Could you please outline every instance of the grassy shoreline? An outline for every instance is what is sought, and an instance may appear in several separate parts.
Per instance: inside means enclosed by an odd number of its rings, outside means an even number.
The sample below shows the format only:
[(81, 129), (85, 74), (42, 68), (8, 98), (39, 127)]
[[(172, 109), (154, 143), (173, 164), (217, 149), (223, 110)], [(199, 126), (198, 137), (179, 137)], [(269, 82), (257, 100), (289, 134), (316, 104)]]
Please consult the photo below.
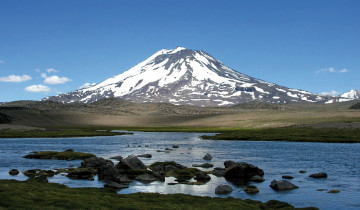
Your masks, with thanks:
[[(146, 193), (124, 194), (118, 194), (113, 190), (102, 188), (71, 188), (55, 183), (43, 183), (32, 181), (0, 180), (0, 209), (92, 209), (245, 209), (295, 209), (294, 207), (286, 203), (274, 200), (263, 203), (259, 201), (251, 200), (247, 199), (245, 200), (233, 198), (217, 198), (194, 196), (182, 194), (168, 194)], [(318, 209), (317, 208), (303, 208), (301, 209)]]
[[(55, 129), (35, 130), (24, 131), (16, 130), (0, 130), (0, 138), (55, 138), (78, 137), (105, 136), (110, 136), (130, 134), (131, 131), (156, 132), (183, 132), (206, 133), (218, 133), (214, 136), (204, 135), (200, 137), (205, 140), (231, 140), (254, 141), (277, 141), (300, 142), (313, 142), (336, 143), (360, 143), (360, 128), (338, 128), (334, 127), (330, 128), (296, 127), (264, 128), (247, 128), (225, 127), (180, 127), (182, 126), (167, 127), (161, 126), (163, 127), (84, 127)], [(111, 130), (130, 131), (128, 132), (111, 132)]]

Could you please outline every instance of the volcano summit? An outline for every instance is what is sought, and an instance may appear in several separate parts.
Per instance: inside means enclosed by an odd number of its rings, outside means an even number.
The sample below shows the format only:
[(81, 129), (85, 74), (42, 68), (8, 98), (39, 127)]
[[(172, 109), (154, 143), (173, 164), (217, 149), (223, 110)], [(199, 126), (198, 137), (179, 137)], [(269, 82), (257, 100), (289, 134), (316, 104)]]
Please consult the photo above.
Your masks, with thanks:
[(186, 49), (181, 46), (173, 50), (168, 50), (164, 49), (157, 52), (147, 59), (123, 73), (115, 76), (93, 86), (68, 93), (45, 98), (44, 100), (48, 100), (66, 103), (78, 102), (85, 103), (89, 103), (103, 99), (115, 97), (139, 103), (150, 102), (164, 102), (179, 105), (210, 106), (221, 106), (232, 105), (256, 100), (264, 102), (277, 103), (308, 102), (330, 103), (340, 100), (337, 98), (315, 94), (302, 90), (292, 89), (251, 77), (231, 69), (215, 58), (203, 51)]

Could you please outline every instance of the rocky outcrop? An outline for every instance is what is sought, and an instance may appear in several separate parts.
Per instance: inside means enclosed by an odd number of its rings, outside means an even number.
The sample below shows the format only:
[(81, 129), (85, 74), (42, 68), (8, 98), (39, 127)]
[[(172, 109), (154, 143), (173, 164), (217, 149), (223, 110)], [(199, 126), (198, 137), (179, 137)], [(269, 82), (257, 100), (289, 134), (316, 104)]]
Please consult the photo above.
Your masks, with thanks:
[(112, 161), (111, 160), (107, 160), (101, 157), (98, 157), (94, 156), (96, 157), (91, 157), (84, 160), (81, 164), (82, 167), (88, 167), (92, 168), (97, 169), (104, 165), (109, 164), (110, 164), (114, 165)]
[(83, 179), (94, 180), (94, 176), (97, 174), (97, 170), (96, 169), (88, 168), (84, 168), (80, 167), (75, 169), (74, 169), (68, 172), (67, 177), (77, 179)]
[(229, 161), (225, 161), (224, 164), (225, 168), (228, 168), (237, 163), (233, 162), (235, 161), (227, 160)]
[(13, 176), (20, 174), (18, 173), (20, 172), (16, 169), (11, 169), (8, 173)]
[(276, 181), (278, 180), (273, 180), (270, 185), (270, 186), (272, 189), (281, 191), (284, 190), (291, 190), (299, 188), (299, 187), (286, 180)]
[(217, 194), (228, 194), (232, 192), (234, 190), (228, 185), (220, 185), (216, 187), (215, 192)]
[(133, 170), (142, 169), (147, 169), (147, 168), (142, 161), (137, 158), (136, 155), (132, 154), (133, 155), (129, 155), (127, 158), (120, 160), (120, 161), (116, 166), (117, 169), (123, 169), (127, 170), (129, 169)]
[(104, 181), (111, 180), (118, 175), (118, 171), (113, 164), (109, 163), (105, 164), (98, 168), (98, 176), (100, 180), (106, 180)]

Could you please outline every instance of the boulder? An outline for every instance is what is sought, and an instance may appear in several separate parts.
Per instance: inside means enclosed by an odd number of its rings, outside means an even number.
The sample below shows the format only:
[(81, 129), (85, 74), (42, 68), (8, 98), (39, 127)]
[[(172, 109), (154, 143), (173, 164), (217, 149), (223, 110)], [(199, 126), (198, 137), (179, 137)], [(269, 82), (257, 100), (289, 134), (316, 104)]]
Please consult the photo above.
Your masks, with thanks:
[(208, 174), (201, 172), (198, 173), (197, 172), (194, 179), (199, 182), (208, 182), (211, 178)]
[(195, 167), (210, 168), (214, 166), (213, 164), (208, 163), (205, 163), (201, 164), (194, 164), (191, 166)]
[(35, 169), (32, 169), (28, 170), (22, 173), (26, 176), (29, 177), (41, 177), (39, 176), (47, 177), (51, 177), (55, 175), (55, 172), (51, 170), (47, 170)]
[(97, 169), (104, 165), (109, 164), (110, 164), (114, 165), (112, 161), (111, 160), (107, 160), (103, 158), (99, 157), (95, 157), (97, 156), (89, 158), (88, 158), (84, 160), (81, 164), (82, 167), (86, 167), (95, 168)]
[(264, 178), (258, 175), (254, 175), (256, 176), (252, 176), (250, 179), (250, 181), (255, 182), (261, 182), (265, 181)]
[(304, 170), (300, 170), (299, 173), (306, 173), (308, 171)]
[(77, 179), (84, 179), (93, 180), (95, 175), (97, 174), (97, 170), (96, 169), (88, 168), (77, 168), (68, 172), (67, 177)]
[(321, 172), (320, 173), (316, 173), (309, 175), (309, 177), (316, 178), (327, 178), (327, 173)]
[(234, 161), (228, 160), (229, 161), (225, 161), (224, 164), (225, 168), (228, 168), (233, 165), (236, 164)]
[(8, 173), (13, 176), (20, 174), (18, 173), (20, 172), (16, 169), (11, 169)]
[(132, 182), (132, 180), (128, 178), (128, 176), (124, 174), (119, 174), (119, 175), (112, 177), (111, 180), (112, 181), (119, 183), (128, 183)]
[(140, 154), (142, 155), (137, 155), (137, 157), (151, 158), (153, 156), (150, 154)]
[(232, 192), (234, 190), (228, 185), (220, 185), (216, 187), (215, 192), (217, 194), (228, 194)]
[(149, 168), (154, 172), (156, 172), (163, 175), (168, 172), (171, 171), (178, 169), (183, 169), (187, 168), (187, 167), (177, 163), (173, 161), (169, 161), (167, 162), (156, 162), (150, 165)]
[(259, 193), (259, 189), (255, 186), (251, 185), (247, 186), (246, 186), (244, 190), (245, 193), (250, 194), (254, 194)]
[(330, 190), (326, 193), (340, 193), (340, 190)]
[(211, 160), (212, 158), (211, 154), (208, 153), (207, 152), (203, 158), (205, 160)]
[(116, 166), (117, 169), (130, 169), (134, 170), (139, 169), (147, 169), (147, 168), (142, 161), (137, 158), (133, 153), (131, 156), (130, 154), (127, 158), (120, 160), (120, 161)]
[(157, 181), (157, 178), (149, 174), (145, 173), (146, 174), (142, 174), (136, 177), (135, 180), (145, 182), (150, 182)]
[(270, 186), (272, 189), (281, 191), (284, 190), (291, 190), (299, 188), (299, 187), (286, 180), (276, 181), (278, 180), (273, 180), (270, 185)]
[(254, 165), (243, 162), (239, 163), (237, 163), (233, 165), (226, 169), (225, 174), (226, 175), (224, 175), (227, 180), (232, 181), (239, 182), (237, 181), (244, 182), (249, 181), (252, 177), (256, 175), (261, 176), (265, 175), (264, 174), (263, 170)]
[(106, 188), (110, 188), (119, 190), (121, 189), (128, 188), (129, 186), (124, 184), (120, 184), (113, 181), (107, 181), (105, 185), (103, 186)]
[(114, 166), (113, 164), (109, 163), (108, 164), (101, 166), (98, 170), (98, 176), (100, 180), (111, 180), (118, 175), (118, 171)]
[(179, 148), (179, 145), (173, 145), (172, 148)]
[(283, 175), (282, 178), (285, 179), (293, 179), (294, 177), (287, 175)]

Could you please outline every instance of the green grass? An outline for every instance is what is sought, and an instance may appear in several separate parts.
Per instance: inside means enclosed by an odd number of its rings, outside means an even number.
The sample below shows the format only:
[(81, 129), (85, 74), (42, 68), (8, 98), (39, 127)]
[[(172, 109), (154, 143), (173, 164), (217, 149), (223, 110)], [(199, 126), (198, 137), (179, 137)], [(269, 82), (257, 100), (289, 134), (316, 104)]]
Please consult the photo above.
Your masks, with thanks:
[(282, 128), (244, 129), (240, 129), (235, 131), (223, 132), (214, 136), (202, 136), (203, 139), (212, 140), (236, 140), (259, 141), (282, 141), (305, 142), (317, 142), (340, 143), (360, 143), (360, 129), (353, 129), (331, 128), (320, 128), (298, 127), (284, 127)]
[(70, 149), (62, 152), (52, 151), (47, 151), (35, 152), (24, 156), (24, 158), (33, 159), (48, 159), (67, 160), (83, 160), (87, 158), (93, 157), (96, 155), (89, 153), (74, 152), (74, 151)]
[(65, 129), (60, 129), (32, 130), (28, 130), (24, 131), (20, 130), (0, 130), (0, 138), (57, 138), (76, 137), (80, 137), (101, 136), (111, 136), (127, 134), (129, 133), (119, 133), (109, 132), (112, 130), (100, 131), (96, 131), (99, 129), (89, 128), (67, 128)]
[(0, 180), (0, 209), (245, 209), (293, 209), (292, 206), (286, 203), (272, 200), (265, 203), (258, 201), (237, 199), (233, 198), (216, 198), (193, 196), (181, 194), (164, 195), (153, 193), (140, 193), (123, 195), (115, 193), (115, 191), (103, 188), (69, 188), (63, 185), (52, 183), (41, 183), (33, 181)]

